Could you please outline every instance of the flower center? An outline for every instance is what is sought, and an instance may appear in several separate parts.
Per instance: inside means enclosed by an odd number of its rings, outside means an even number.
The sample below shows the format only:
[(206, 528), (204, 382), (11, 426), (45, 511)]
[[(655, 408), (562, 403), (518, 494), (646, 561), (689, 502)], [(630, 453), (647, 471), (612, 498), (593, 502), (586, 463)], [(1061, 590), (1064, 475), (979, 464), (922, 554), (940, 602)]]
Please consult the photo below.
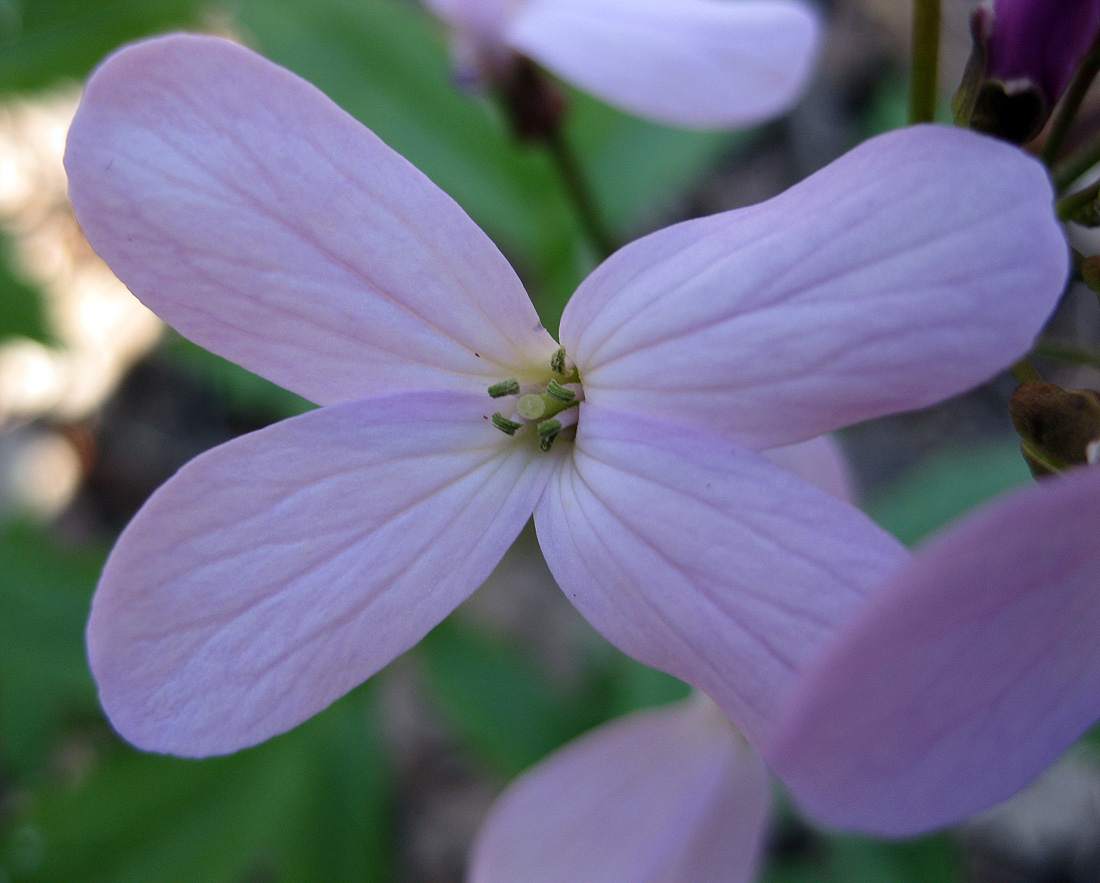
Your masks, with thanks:
[(494, 427), (511, 436), (532, 427), (527, 433), (538, 439), (540, 449), (545, 452), (550, 450), (554, 442), (563, 431), (576, 425), (579, 404), (584, 399), (576, 366), (567, 366), (565, 348), (558, 349), (550, 361), (550, 375), (544, 384), (522, 385), (513, 377), (488, 387), (488, 394), (495, 399), (510, 399), (513, 409), (510, 416), (498, 411), (491, 416)]

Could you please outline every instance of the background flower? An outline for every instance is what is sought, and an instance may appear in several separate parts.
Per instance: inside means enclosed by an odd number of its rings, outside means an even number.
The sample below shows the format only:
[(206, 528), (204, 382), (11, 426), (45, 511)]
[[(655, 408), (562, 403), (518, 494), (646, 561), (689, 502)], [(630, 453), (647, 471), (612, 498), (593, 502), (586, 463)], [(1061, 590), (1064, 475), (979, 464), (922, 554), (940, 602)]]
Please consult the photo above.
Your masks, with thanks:
[(721, 0), (425, 0), (452, 28), (457, 66), (465, 79), (505, 79), (517, 53), (532, 59), (569, 82), (632, 114), (677, 126), (708, 128), (740, 127), (767, 120), (787, 110), (804, 90), (820, 41), (819, 19), (811, 7), (795, 0), (752, 0), (732, 3)]

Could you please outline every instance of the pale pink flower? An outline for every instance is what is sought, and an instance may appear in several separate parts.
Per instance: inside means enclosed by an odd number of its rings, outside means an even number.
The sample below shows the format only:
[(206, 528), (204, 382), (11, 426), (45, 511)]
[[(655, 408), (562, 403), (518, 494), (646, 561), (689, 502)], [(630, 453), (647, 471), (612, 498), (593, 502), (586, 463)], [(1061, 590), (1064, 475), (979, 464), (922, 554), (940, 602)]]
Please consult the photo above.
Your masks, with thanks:
[[(771, 815), (771, 787), (764, 760), (711, 701), (696, 692), (688, 700), (632, 714), (600, 726), (558, 750), (513, 781), (493, 805), (471, 848), (468, 883), (555, 883), (564, 880), (582, 880), (586, 883), (740, 883), (754, 879)], [(766, 452), (766, 456), (841, 500), (852, 500), (852, 491), (846, 463), (834, 443), (825, 436)]]
[(463, 80), (506, 79), (517, 56), (529, 57), (565, 80), (627, 112), (664, 123), (693, 128), (729, 128), (758, 123), (787, 111), (805, 89), (820, 43), (820, 23), (812, 7), (798, 0), (619, 0), (426, 0), (427, 5), (450, 26), (456, 66)]
[[(182, 334), (325, 407), (222, 445), (188, 464), (147, 502), (113, 549), (94, 599), (88, 633), (92, 666), (108, 716), (125, 737), (145, 748), (189, 755), (229, 752), (288, 729), (321, 709), (418, 641), (484, 580), (531, 514), (554, 577), (581, 612), (620, 649), (702, 688), (749, 734), (774, 714), (774, 685), (905, 551), (861, 514), (755, 454), (888, 412), (922, 406), (979, 382), (1026, 351), (1061, 291), (1069, 261), (1043, 168), (1017, 150), (973, 133), (934, 127), (905, 130), (869, 142), (793, 189), (762, 205), (672, 226), (621, 249), (584, 281), (563, 313), (559, 346), (546, 332), (505, 258), (452, 200), (312, 86), (241, 47), (211, 37), (173, 36), (123, 49), (92, 76), (70, 132), (66, 158), (72, 202), (91, 243), (132, 291)], [(561, 410), (562, 431), (548, 452), (521, 412), (554, 399), (552, 381), (567, 386), (581, 404)], [(487, 389), (514, 378), (525, 397), (491, 398)], [(494, 426), (494, 411), (521, 424), (513, 436)]]
[(612, 721), (562, 748), (510, 784), (491, 811), (472, 849), (469, 883), (545, 883), (576, 878), (592, 883), (653, 883), (683, 879), (699, 883), (739, 883), (752, 881), (769, 817), (770, 791), (764, 769), (765, 758), (812, 821), (886, 836), (907, 836), (955, 822), (1009, 797), (1047, 767), (1100, 717), (1100, 548), (1100, 469), (1083, 468), (1006, 496), (935, 538), (873, 592), (867, 606), (820, 641), (804, 668), (790, 671), (773, 685), (781, 696), (770, 721), (754, 735), (755, 752), (725, 717), (700, 697)]

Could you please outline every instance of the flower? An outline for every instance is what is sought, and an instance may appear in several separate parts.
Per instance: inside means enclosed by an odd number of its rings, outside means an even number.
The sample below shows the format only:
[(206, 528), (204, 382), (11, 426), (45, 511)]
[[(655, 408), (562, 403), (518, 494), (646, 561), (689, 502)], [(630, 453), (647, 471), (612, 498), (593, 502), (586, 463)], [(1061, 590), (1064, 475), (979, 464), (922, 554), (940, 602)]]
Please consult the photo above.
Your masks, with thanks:
[[(642, 883), (681, 880), (697, 883), (736, 883), (753, 880), (771, 813), (771, 789), (763, 759), (711, 701), (697, 691), (688, 700), (638, 712), (600, 726), (556, 751), (515, 780), (495, 802), (473, 842), (467, 878), (470, 883), (556, 883), (561, 880), (583, 880), (595, 883)], [(819, 438), (765, 453), (767, 457), (841, 500), (852, 501), (852, 489), (846, 461), (829, 437)]]
[[(469, 883), (540, 883), (570, 878), (619, 883), (680, 879), (711, 883), (752, 881), (768, 821), (770, 796), (764, 757), (810, 817), (826, 824), (890, 836), (908, 836), (954, 822), (1007, 798), (1041, 772), (1092, 725), (1100, 713), (1100, 655), (1095, 647), (1100, 618), (1100, 469), (1082, 468), (1003, 497), (935, 538), (871, 594), (871, 602), (820, 642), (810, 665), (789, 677), (778, 712), (753, 749), (703, 696), (612, 721), (558, 750), (513, 782), (494, 805), (474, 843)], [(598, 859), (599, 874), (586, 873)]]
[(1001, 82), (1008, 93), (1029, 89), (1038, 90), (1048, 110), (1056, 103), (1067, 87), (1075, 70), (1100, 32), (1100, 2), (1096, 0), (1064, 0), (1056, 4), (1041, 0), (987, 0), (981, 11), (987, 17), (985, 24), (988, 35), (987, 77)]
[(507, 82), (519, 57), (529, 58), (612, 105), (636, 115), (672, 125), (694, 128), (728, 128), (762, 122), (787, 110), (802, 93), (818, 51), (820, 22), (811, 7), (797, 0), (752, 0), (733, 3), (722, 0), (426, 0), (427, 5), (451, 27), (454, 57), (461, 80)]
[(985, 0), (975, 11), (972, 18), (974, 48), (960, 92), (960, 101), (971, 104), (971, 125), (1021, 144), (1037, 136), (1087, 53), (1100, 34), (1100, 0)]
[(1063, 287), (1069, 261), (1043, 168), (1017, 150), (974, 133), (929, 126), (882, 135), (767, 204), (671, 226), (619, 250), (584, 281), (562, 314), (560, 347), (543, 328), (508, 262), (453, 201), (312, 86), (241, 47), (215, 38), (176, 35), (132, 46), (113, 56), (90, 78), (65, 153), (72, 203), (91, 244), (134, 293), (183, 335), (324, 406), (218, 447), (195, 459), (154, 494), (119, 538), (97, 587), (88, 628), (89, 655), (104, 707), (119, 732), (142, 748), (187, 755), (218, 754), (256, 743), (307, 719), (417, 642), (483, 581), (531, 514), (554, 577), (588, 621), (625, 652), (697, 685), (749, 732), (769, 719), (774, 683), (905, 551), (858, 512), (757, 455), (857, 420), (924, 405), (983, 380), (1026, 351)]
[(584, 880), (593, 883), (656, 883), (660, 881), (691, 881), (695, 883), (746, 883), (755, 879), (772, 812), (771, 787), (763, 759), (706, 697), (698, 693), (686, 700), (630, 714), (599, 727), (563, 746), (512, 782), (492, 806), (472, 845), (467, 883), (556, 883), (563, 880)]

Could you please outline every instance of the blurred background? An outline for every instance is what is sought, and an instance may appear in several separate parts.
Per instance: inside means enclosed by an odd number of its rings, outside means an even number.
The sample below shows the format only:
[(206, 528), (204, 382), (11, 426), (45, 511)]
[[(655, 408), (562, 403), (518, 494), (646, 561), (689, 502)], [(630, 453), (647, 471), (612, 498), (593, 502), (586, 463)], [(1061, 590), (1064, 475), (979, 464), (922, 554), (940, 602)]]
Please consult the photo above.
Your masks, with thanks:
[[(686, 687), (620, 656), (586, 625), (557, 591), (527, 531), (485, 587), (416, 648), (321, 715), (282, 737), (225, 759), (186, 761), (138, 753), (115, 736), (99, 711), (84, 652), (83, 628), (97, 575), (114, 537), (150, 493), (187, 460), (215, 444), (306, 409), (308, 403), (178, 338), (128, 294), (85, 243), (68, 206), (61, 154), (82, 81), (101, 58), (123, 42), (178, 28), (230, 35), (313, 82), (448, 191), (494, 239), (516, 267), (552, 331), (567, 297), (595, 263), (557, 170), (540, 148), (515, 144), (493, 101), (455, 87), (442, 27), (412, 0), (0, 0), (0, 883), (306, 883), (442, 883), (461, 880), (469, 840), (494, 796), (509, 779), (575, 734), (626, 711), (685, 695)], [(677, 220), (760, 201), (796, 182), (871, 134), (904, 124), (909, 7), (899, 0), (838, 0), (820, 4), (829, 24), (828, 40), (812, 90), (790, 116), (758, 130), (729, 134), (686, 133), (631, 119), (572, 91), (566, 133), (610, 228), (622, 242)], [(1028, 793), (962, 828), (916, 842), (885, 844), (816, 832), (785, 811), (768, 849), (765, 881), (1100, 881), (1100, 765), (1088, 739)], [(854, 427), (842, 439), (870, 514), (908, 543), (985, 498), (1028, 479), (1005, 409), (1012, 382), (1004, 380), (931, 411)], [(966, 1), (945, 6), (944, 103), (957, 83), (969, 48)], [(1071, 296), (1056, 320), (1080, 340), (1097, 340), (1094, 312), (1079, 309)], [(1096, 386), (1096, 377), (1067, 377), (1068, 386)]]

